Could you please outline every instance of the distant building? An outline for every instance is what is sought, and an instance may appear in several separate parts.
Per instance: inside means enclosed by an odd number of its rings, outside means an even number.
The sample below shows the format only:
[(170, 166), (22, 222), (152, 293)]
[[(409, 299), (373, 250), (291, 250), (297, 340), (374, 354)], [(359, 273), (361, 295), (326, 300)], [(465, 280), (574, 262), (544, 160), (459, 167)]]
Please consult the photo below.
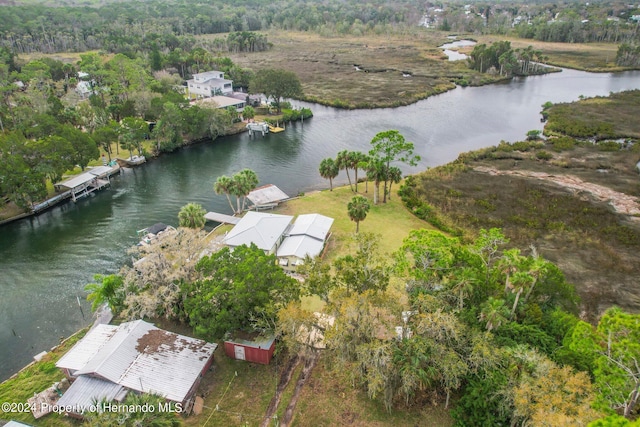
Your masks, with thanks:
[[(72, 408), (87, 408), (95, 401), (122, 402), (128, 392), (153, 393), (163, 396), (169, 401), (182, 404), (183, 409), (188, 413), (192, 407), (200, 381), (213, 362), (213, 353), (218, 345), (193, 338), (165, 331), (141, 320), (124, 323), (118, 326), (108, 325), (98, 325), (93, 329), (59, 360), (56, 364), (73, 383), (60, 399), (57, 405)], [(82, 417), (82, 413), (70, 412), (69, 416)]]
[(187, 85), (189, 97), (194, 98), (207, 98), (218, 95), (230, 95), (233, 91), (233, 81), (224, 78), (224, 73), (216, 70), (194, 74), (193, 79), (187, 80)]

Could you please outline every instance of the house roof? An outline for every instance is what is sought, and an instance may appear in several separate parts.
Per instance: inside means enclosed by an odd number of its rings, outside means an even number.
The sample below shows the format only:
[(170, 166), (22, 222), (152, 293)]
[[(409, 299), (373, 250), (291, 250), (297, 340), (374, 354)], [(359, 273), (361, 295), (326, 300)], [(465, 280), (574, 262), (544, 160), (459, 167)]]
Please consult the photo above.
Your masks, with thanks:
[(305, 235), (324, 241), (335, 219), (318, 214), (303, 214), (298, 216), (289, 232), (289, 236)]
[(226, 96), (219, 95), (200, 100), (199, 103), (207, 103), (205, 104), (213, 103), (219, 108), (225, 108), (231, 106), (237, 106), (241, 104), (245, 104), (246, 101)]
[(281, 201), (289, 198), (290, 197), (276, 186), (272, 184), (268, 184), (257, 188), (251, 191), (247, 196), (248, 199), (257, 206), (268, 204)]
[(79, 341), (73, 346), (71, 350), (61, 357), (56, 364), (57, 367), (64, 368), (75, 371), (83, 368), (110, 339), (115, 333), (118, 328), (117, 326), (103, 324), (99, 324), (88, 332), (83, 339)]
[(84, 408), (88, 408), (96, 402), (101, 402), (103, 399), (109, 402), (115, 399), (118, 395), (124, 391), (123, 386), (107, 381), (87, 376), (81, 376), (75, 380), (69, 388), (64, 393), (57, 403), (58, 407), (71, 407), (79, 409), (78, 414)]
[(319, 255), (322, 251), (324, 244), (324, 240), (319, 240), (309, 236), (303, 235), (299, 235), (297, 236), (289, 236), (284, 239), (281, 245), (278, 249), (277, 254), (278, 257), (283, 257), (294, 256), (301, 259), (308, 255), (313, 258)]
[(221, 71), (215, 70), (205, 71), (207, 72), (197, 73), (192, 76), (205, 79), (210, 78), (217, 78), (220, 74), (224, 75), (225, 74)]
[(57, 185), (72, 189), (79, 186), (84, 184), (96, 178), (104, 175), (113, 168), (106, 166), (100, 166), (91, 169), (74, 177), (59, 183)]
[[(211, 357), (217, 345), (200, 340), (168, 332), (141, 320), (121, 324), (111, 336), (76, 374), (97, 377), (136, 391), (157, 393), (170, 400), (181, 402), (185, 399), (192, 386)], [(73, 360), (80, 358), (74, 354), (77, 350), (75, 345), (65, 356)], [(91, 346), (82, 339), (79, 348), (84, 349)]]
[(320, 255), (324, 245), (325, 240), (335, 219), (318, 214), (304, 214), (298, 216), (278, 250), (277, 256), (282, 257), (294, 256), (301, 259), (307, 255), (314, 257)]
[(266, 251), (271, 250), (278, 240), (285, 232), (289, 226), (293, 217), (286, 215), (271, 214), (249, 211), (227, 235), (223, 242), (229, 246), (236, 247), (244, 244), (249, 245), (253, 243), (259, 248)]

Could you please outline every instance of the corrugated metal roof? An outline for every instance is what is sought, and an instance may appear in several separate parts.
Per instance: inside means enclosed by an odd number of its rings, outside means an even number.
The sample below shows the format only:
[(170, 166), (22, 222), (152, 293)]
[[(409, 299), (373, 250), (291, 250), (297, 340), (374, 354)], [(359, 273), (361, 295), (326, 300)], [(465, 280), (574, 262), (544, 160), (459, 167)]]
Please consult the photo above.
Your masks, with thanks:
[(320, 214), (304, 214), (298, 216), (288, 234), (291, 236), (300, 235), (307, 235), (323, 241), (327, 236), (334, 221), (334, 219)]
[(251, 191), (247, 196), (248, 199), (257, 206), (269, 204), (281, 201), (289, 198), (289, 196), (276, 186), (273, 184), (269, 184), (257, 188)]
[(141, 320), (121, 324), (110, 339), (77, 374), (98, 376), (112, 382), (137, 391), (158, 393), (173, 401), (182, 402), (217, 347), (215, 344), (165, 331)]
[(72, 406), (78, 408), (88, 408), (92, 405), (101, 402), (104, 398), (108, 403), (115, 399), (118, 394), (122, 391), (123, 386), (107, 381), (87, 376), (81, 376), (75, 380), (69, 388), (57, 402), (57, 406)]
[(71, 189), (84, 184), (96, 178), (96, 177), (100, 177), (106, 174), (112, 170), (112, 168), (108, 166), (100, 166), (91, 169), (78, 175), (74, 177), (59, 183), (55, 185), (57, 185), (65, 187)]
[(253, 243), (259, 248), (266, 251), (271, 250), (277, 241), (286, 231), (293, 217), (286, 215), (271, 214), (249, 211), (228, 234), (225, 238), (224, 243), (235, 248), (244, 244), (249, 245)]
[(67, 187), (66, 188), (72, 189), (76, 187), (84, 184), (97, 178), (97, 177), (89, 172), (85, 172), (74, 177), (64, 181), (56, 185)]
[(65, 354), (56, 363), (56, 367), (69, 369), (73, 371), (81, 369), (88, 363), (109, 340), (115, 333), (118, 328), (117, 326), (100, 324), (92, 329)]
[(277, 251), (277, 256), (282, 257), (295, 256), (301, 259), (306, 257), (307, 253), (311, 258), (320, 255), (325, 242), (306, 235), (299, 235), (297, 236), (290, 236), (285, 238)]
[(156, 345), (155, 337), (152, 345), (138, 354), (136, 359), (120, 380), (120, 384), (128, 388), (143, 392), (155, 392), (170, 400), (181, 402), (185, 399), (189, 391), (217, 347), (217, 345), (193, 338), (178, 335), (159, 330), (157, 334), (164, 334), (166, 338), (164, 343)]

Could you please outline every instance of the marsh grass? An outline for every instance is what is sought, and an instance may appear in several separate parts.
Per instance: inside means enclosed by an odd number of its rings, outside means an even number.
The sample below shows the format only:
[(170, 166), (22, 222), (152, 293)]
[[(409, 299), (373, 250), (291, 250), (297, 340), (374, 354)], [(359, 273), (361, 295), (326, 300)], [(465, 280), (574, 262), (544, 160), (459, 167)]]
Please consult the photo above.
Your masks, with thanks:
[(480, 74), (467, 68), (464, 61), (449, 62), (438, 47), (447, 41), (445, 33), (436, 32), (419, 32), (409, 35), (325, 37), (312, 33), (286, 32), (267, 32), (269, 40), (274, 44), (272, 49), (264, 52), (232, 54), (230, 59), (241, 66), (255, 69), (268, 68), (285, 68), (296, 73), (302, 82), (306, 100), (343, 108), (361, 108), (392, 107), (410, 104), (427, 97), (455, 88), (454, 82), (462, 79), (472, 85), (484, 84), (499, 80), (494, 77)]
[[(599, 145), (591, 143), (565, 144), (554, 148), (552, 140), (530, 151), (503, 151), (498, 147), (463, 156), (465, 167), (439, 167), (417, 175), (414, 179), (418, 198), (429, 204), (436, 214), (464, 231), (465, 236), (473, 236), (480, 228), (501, 227), (512, 245), (528, 252), (533, 244), (542, 256), (557, 264), (576, 288), (583, 301), (586, 316), (593, 318), (606, 308), (614, 304), (635, 312), (640, 308), (640, 288), (636, 279), (640, 271), (638, 256), (640, 252), (640, 225), (635, 218), (614, 212), (608, 202), (598, 200), (586, 191), (568, 190), (553, 183), (527, 176), (513, 175), (492, 175), (473, 169), (482, 166), (510, 172), (542, 172), (556, 176), (574, 176), (585, 182), (599, 185), (632, 196), (640, 196), (640, 184), (635, 166), (639, 156), (629, 147), (613, 151), (601, 151)], [(554, 160), (541, 160), (547, 158), (552, 152)]]

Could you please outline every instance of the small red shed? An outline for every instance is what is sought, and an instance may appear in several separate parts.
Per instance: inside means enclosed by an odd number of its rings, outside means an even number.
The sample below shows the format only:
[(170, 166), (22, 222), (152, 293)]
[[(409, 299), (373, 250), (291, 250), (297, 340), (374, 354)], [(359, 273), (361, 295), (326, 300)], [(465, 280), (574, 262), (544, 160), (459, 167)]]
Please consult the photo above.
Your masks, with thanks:
[(225, 354), (232, 359), (243, 360), (256, 363), (265, 364), (269, 364), (275, 350), (275, 336), (268, 337), (260, 336), (259, 333), (248, 333), (239, 331), (227, 337), (224, 341)]

